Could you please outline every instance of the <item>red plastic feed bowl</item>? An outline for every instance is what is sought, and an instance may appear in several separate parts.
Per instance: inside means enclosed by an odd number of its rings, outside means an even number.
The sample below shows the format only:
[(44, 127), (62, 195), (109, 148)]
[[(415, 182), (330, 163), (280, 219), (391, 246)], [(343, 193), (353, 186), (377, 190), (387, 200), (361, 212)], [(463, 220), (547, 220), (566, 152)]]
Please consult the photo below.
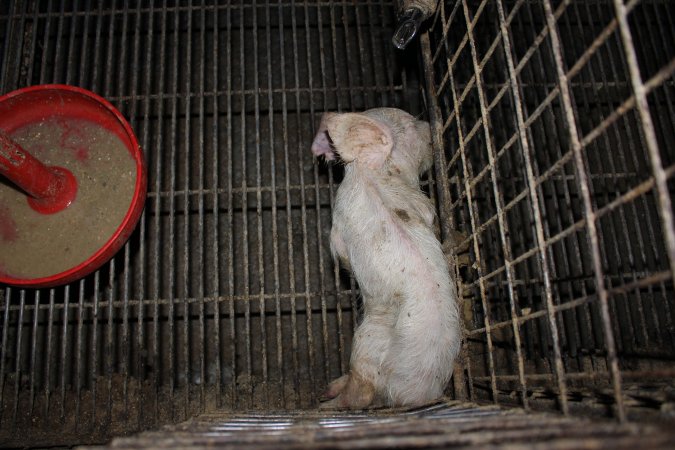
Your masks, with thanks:
[(94, 123), (117, 135), (129, 152), (135, 162), (136, 174), (133, 198), (121, 223), (105, 244), (83, 262), (65, 271), (41, 278), (25, 279), (15, 278), (0, 271), (0, 283), (22, 287), (41, 288), (65, 284), (84, 277), (99, 268), (106, 262), (124, 245), (131, 235), (140, 217), (144, 205), (146, 194), (147, 176), (142, 151), (129, 124), (117, 109), (100, 96), (81, 88), (64, 85), (41, 85), (17, 90), (0, 97), (0, 130), (9, 134), (25, 125), (36, 123), (51, 117), (86, 120)]

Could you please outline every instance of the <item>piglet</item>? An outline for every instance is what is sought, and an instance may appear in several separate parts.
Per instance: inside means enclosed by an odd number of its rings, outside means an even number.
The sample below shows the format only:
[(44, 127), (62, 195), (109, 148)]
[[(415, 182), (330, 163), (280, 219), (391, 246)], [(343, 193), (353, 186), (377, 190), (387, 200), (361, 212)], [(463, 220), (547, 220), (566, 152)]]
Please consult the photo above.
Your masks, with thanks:
[(338, 159), (345, 164), (345, 173), (336, 195), (330, 241), (332, 254), (354, 274), (361, 291), (363, 302), (363, 319), (355, 331), (349, 373), (329, 383), (322, 408), (359, 409), (382, 404), (389, 406), (418, 406), (439, 398), (451, 376), (454, 361), (459, 351), (461, 338), (456, 285), (449, 272), (445, 256), (433, 230), (435, 211), (429, 198), (419, 188), (419, 176), (431, 167), (432, 159), (429, 125), (398, 109), (378, 108), (359, 113), (324, 113), (311, 149), (313, 153), (329, 160)]

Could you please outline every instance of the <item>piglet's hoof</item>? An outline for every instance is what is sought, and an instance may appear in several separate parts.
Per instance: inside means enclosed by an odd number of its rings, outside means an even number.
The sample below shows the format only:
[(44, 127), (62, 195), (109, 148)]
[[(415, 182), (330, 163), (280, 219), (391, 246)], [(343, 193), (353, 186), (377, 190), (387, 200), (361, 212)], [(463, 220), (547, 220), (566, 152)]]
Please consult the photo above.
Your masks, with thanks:
[(349, 375), (346, 374), (330, 382), (325, 392), (319, 397), (320, 402), (325, 402), (329, 400), (333, 399), (339, 395), (346, 385), (349, 379)]
[(345, 375), (333, 381), (329, 386), (323, 397), (330, 400), (322, 402), (319, 406), (320, 409), (340, 410), (345, 409), (364, 409), (368, 407), (372, 404), (375, 394), (375, 390), (372, 384), (357, 375)]

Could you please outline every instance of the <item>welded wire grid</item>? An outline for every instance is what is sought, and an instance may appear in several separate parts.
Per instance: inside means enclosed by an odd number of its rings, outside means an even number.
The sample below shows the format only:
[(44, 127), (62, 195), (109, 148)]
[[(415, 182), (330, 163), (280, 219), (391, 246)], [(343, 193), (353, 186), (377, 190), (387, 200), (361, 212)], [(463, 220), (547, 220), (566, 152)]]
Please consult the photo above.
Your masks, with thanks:
[(390, 45), (395, 13), (391, 1), (338, 2), (160, 1), (46, 0), (0, 2), (0, 29), (3, 34), (0, 79), (2, 93), (31, 84), (66, 83), (88, 88), (112, 102), (129, 120), (144, 151), (148, 170), (148, 198), (136, 233), (112, 261), (91, 276), (68, 286), (37, 291), (2, 287), (1, 301), (0, 432), (11, 442), (57, 445), (105, 441), (106, 437), (182, 419), (211, 408), (299, 408), (315, 406), (328, 381), (347, 371), (358, 294), (352, 280), (332, 263), (329, 248), (332, 203), (342, 169), (316, 163), (309, 149), (321, 112), (360, 110), (377, 106), (398, 106), (417, 113), (418, 83), (405, 72), (417, 65), (416, 52), (405, 58)]
[(475, 1), (442, 1), (428, 33), (421, 40), (435, 147), (440, 149), (436, 165), (441, 211), (451, 224), (468, 231), (474, 266), (463, 270), (468, 358), (462, 381), (470, 398), (517, 403), (527, 408), (546, 405), (566, 413), (587, 410), (601, 392), (601, 409), (609, 408), (622, 421), (636, 404), (632, 395), (640, 391), (658, 407), (672, 400), (675, 352), (674, 302), (675, 244), (671, 199), (675, 166), (675, 91), (672, 84), (675, 65), (675, 3), (666, 1)]

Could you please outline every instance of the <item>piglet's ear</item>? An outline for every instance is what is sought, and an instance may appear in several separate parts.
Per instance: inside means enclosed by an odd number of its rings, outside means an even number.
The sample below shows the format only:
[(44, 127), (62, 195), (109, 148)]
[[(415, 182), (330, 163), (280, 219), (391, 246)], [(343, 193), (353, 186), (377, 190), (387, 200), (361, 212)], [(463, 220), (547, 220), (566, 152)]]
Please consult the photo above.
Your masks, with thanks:
[(337, 151), (345, 162), (356, 161), (363, 164), (372, 169), (380, 169), (390, 154), (393, 147), (393, 138), (388, 127), (366, 116), (356, 113), (347, 113), (330, 117), (326, 122), (326, 127)]

